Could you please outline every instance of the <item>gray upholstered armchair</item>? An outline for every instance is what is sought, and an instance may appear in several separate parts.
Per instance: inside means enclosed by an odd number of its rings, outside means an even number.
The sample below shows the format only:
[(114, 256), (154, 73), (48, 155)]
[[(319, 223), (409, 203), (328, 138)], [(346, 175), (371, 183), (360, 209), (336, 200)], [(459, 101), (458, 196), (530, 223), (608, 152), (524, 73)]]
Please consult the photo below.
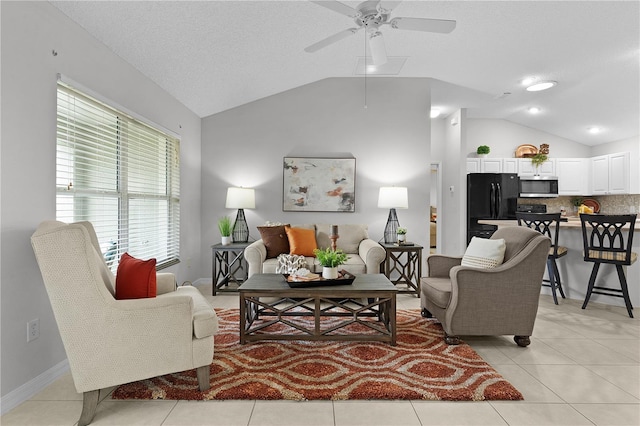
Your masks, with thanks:
[(157, 298), (116, 300), (114, 296), (114, 277), (103, 259), (93, 226), (88, 221), (68, 225), (61, 222), (49, 221), (42, 223), (30, 238), (52, 307), (68, 359), (73, 380), (77, 391), (83, 394), (83, 407), (78, 426), (90, 424), (95, 414), (100, 389), (170, 373), (196, 369), (200, 390), (209, 389), (209, 367), (213, 359), (214, 341), (213, 336), (218, 328), (218, 321), (214, 310), (198, 290), (192, 287), (181, 287), (177, 289), (174, 275), (169, 273), (157, 274)]
[(492, 269), (482, 269), (464, 266), (460, 266), (462, 258), (439, 255), (433, 255), (428, 258), (428, 277), (421, 278), (421, 303), (423, 316), (430, 318), (434, 315), (440, 322), (444, 330), (446, 344), (456, 344), (460, 342), (458, 335), (514, 335), (515, 342), (520, 346), (529, 346), (537, 311), (542, 280), (550, 244), (549, 238), (531, 229), (522, 227), (505, 227), (495, 232), (491, 239), (504, 239), (506, 244), (505, 258), (502, 264)]

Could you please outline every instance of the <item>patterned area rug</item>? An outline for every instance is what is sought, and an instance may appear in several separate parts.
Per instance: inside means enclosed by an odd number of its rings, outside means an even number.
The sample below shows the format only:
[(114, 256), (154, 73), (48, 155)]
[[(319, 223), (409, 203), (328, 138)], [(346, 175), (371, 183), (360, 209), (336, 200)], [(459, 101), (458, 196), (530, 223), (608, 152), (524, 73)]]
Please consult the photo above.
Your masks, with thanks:
[[(294, 341), (262, 342), (239, 345), (239, 309), (216, 309), (220, 322), (220, 331), (215, 337), (215, 350), (210, 372), (211, 390), (199, 392), (195, 370), (172, 374), (119, 386), (113, 393), (113, 399), (225, 400), (229, 399), (312, 400), (387, 399), (414, 399), (462, 401), (473, 400), (522, 400), (522, 395), (490, 366), (467, 344), (452, 346), (444, 344), (442, 327), (433, 321), (422, 318), (418, 310), (397, 311), (397, 346), (376, 342), (316, 342)], [(354, 325), (353, 329), (362, 332), (366, 327)]]

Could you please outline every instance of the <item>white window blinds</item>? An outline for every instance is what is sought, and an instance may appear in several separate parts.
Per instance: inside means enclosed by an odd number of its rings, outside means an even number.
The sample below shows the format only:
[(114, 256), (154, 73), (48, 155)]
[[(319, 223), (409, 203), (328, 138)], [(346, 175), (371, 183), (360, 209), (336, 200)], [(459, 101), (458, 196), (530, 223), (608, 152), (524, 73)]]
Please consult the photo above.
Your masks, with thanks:
[(111, 269), (115, 271), (121, 255), (126, 252), (139, 259), (157, 258), (157, 269), (179, 262), (179, 212), (180, 208), (179, 183), (179, 140), (83, 94), (60, 82), (57, 94), (57, 112), (56, 201), (57, 219), (64, 222), (89, 221), (94, 225), (103, 254)]

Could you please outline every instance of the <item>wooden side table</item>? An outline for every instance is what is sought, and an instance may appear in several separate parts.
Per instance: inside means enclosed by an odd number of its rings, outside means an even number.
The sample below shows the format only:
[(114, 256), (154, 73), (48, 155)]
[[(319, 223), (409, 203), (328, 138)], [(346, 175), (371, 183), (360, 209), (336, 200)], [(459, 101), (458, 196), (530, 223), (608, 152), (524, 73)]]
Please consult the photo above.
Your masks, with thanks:
[[(219, 243), (211, 246), (212, 250), (212, 274), (213, 280), (212, 291), (212, 295), (215, 296), (217, 291), (224, 292), (237, 291), (237, 289), (248, 277), (248, 266), (244, 258), (244, 250), (251, 242), (233, 243), (229, 245), (223, 245)], [(230, 282), (235, 286), (229, 287)]]
[(381, 266), (381, 271), (395, 285), (402, 284), (406, 285), (406, 289), (399, 290), (399, 293), (405, 293), (414, 294), (420, 298), (420, 278), (422, 274), (422, 253), (423, 247), (417, 244), (411, 245), (398, 245), (391, 243), (380, 243), (386, 252), (386, 256), (385, 260)]

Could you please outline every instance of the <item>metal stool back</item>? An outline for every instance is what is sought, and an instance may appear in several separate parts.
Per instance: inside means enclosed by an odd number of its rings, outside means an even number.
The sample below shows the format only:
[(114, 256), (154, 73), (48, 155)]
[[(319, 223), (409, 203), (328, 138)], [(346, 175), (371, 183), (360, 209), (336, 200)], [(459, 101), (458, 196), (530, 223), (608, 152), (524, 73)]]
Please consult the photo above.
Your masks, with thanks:
[[(621, 215), (598, 215), (580, 214), (582, 228), (584, 251), (584, 261), (594, 263), (582, 309), (586, 308), (592, 293), (624, 298), (628, 314), (633, 319), (632, 311), (633, 307), (629, 298), (627, 282), (623, 267), (633, 264), (637, 259), (637, 254), (631, 251), (636, 218), (637, 214)], [(601, 263), (615, 264), (621, 288), (617, 289), (595, 285), (596, 277)]]
[(517, 212), (516, 216), (519, 226), (526, 226), (539, 232), (551, 239), (551, 245), (547, 260), (547, 268), (549, 279), (543, 281), (543, 285), (551, 288), (554, 304), (558, 304), (556, 289), (560, 292), (561, 296), (564, 300), (565, 296), (562, 286), (558, 266), (555, 260), (567, 254), (567, 248), (559, 245), (559, 239), (560, 223), (561, 213), (529, 213)]

